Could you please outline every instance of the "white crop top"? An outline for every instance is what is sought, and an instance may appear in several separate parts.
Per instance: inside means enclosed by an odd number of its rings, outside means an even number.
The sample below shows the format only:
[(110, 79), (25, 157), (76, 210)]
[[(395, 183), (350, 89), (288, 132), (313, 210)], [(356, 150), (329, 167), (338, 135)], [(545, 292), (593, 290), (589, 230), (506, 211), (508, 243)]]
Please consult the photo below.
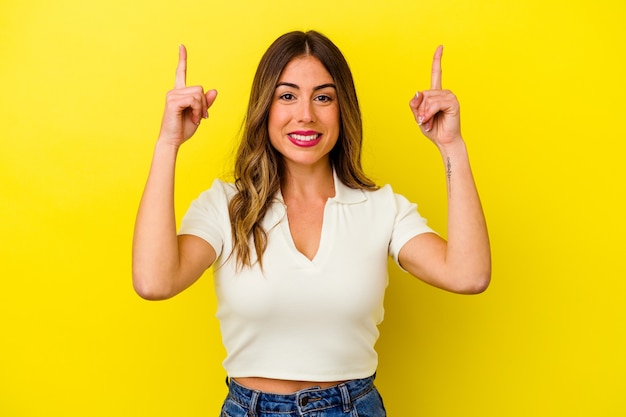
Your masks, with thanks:
[(210, 243), (218, 256), (214, 266), (215, 287), (218, 301), (217, 314), (227, 355), (223, 365), (230, 377), (261, 377), (291, 380), (328, 381), (345, 380), (368, 377), (376, 371), (378, 359), (374, 346), (379, 334), (377, 326), (383, 319), (383, 299), (388, 280), (387, 261), (389, 254), (396, 260), (401, 247), (413, 236), (432, 231), (416, 210), (416, 206), (387, 186), (375, 191), (353, 190), (344, 185), (335, 177), (336, 196), (328, 200), (325, 209), (319, 250), (312, 261), (297, 250), (291, 236), (285, 208), (280, 193), (264, 219), (263, 226), (268, 232), (268, 246), (264, 256), (263, 271), (256, 265), (236, 272), (236, 256), (230, 256), (232, 248), (231, 227), (227, 205), (235, 190), (234, 185), (217, 180), (193, 202), (183, 219), (179, 234), (195, 235)]

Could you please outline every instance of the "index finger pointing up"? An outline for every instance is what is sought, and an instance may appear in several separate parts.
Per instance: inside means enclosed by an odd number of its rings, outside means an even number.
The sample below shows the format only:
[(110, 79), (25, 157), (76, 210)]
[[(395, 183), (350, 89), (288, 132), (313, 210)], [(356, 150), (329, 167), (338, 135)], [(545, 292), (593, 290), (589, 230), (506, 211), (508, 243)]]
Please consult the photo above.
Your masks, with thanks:
[(177, 89), (184, 88), (186, 87), (186, 78), (187, 56), (187, 52), (185, 46), (181, 44), (179, 48), (179, 59), (176, 71), (175, 85), (173, 86)]
[(438, 89), (436, 90), (442, 89), (442, 80), (441, 82), (442, 77), (441, 60), (443, 51), (443, 47), (441, 44), (436, 50), (434, 55), (432, 64), (431, 81), (431, 89)]

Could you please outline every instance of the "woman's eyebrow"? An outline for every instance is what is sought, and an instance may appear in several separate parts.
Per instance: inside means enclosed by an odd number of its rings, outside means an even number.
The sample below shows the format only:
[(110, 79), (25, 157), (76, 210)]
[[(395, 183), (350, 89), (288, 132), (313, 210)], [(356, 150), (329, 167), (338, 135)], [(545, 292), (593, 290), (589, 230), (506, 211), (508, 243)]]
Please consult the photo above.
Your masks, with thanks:
[[(313, 91), (315, 91), (326, 88), (332, 88), (336, 89), (336, 88), (335, 84), (331, 83), (327, 83), (315, 87), (314, 86)], [(281, 86), (285, 86), (290, 87), (296, 89), (300, 89), (300, 87), (296, 84), (285, 82), (279, 82), (276, 88), (280, 87)]]
[(327, 83), (314, 87), (313, 91), (314, 90), (315, 91), (326, 88), (332, 88), (336, 90), (336, 88), (335, 84), (331, 83)]

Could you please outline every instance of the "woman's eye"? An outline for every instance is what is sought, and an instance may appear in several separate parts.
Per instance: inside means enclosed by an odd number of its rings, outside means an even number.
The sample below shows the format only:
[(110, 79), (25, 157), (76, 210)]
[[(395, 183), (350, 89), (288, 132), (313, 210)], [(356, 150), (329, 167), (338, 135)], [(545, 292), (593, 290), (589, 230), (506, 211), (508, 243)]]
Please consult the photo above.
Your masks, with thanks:
[(325, 103), (332, 101), (332, 99), (330, 96), (324, 95), (320, 95), (316, 97), (315, 100), (318, 101)]
[(295, 98), (293, 94), (289, 93), (287, 93), (280, 95), (279, 99), (290, 101), (288, 100), (293, 100)]

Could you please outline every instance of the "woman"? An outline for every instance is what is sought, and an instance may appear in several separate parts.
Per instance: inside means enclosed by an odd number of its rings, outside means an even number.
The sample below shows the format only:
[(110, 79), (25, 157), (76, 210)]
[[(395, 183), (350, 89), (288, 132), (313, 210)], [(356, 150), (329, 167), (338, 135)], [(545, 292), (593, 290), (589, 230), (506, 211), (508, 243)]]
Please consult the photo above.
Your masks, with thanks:
[(431, 89), (415, 95), (408, 103), (422, 132), (440, 149), (446, 171), (449, 203), (448, 242), (432, 231), (410, 202), (387, 186), (379, 188), (362, 172), (360, 160), (362, 132), (360, 111), (351, 73), (340, 50), (324, 36), (314, 31), (288, 33), (278, 38), (264, 54), (255, 76), (235, 168), (235, 183), (218, 181), (191, 204), (177, 235), (174, 211), (174, 172), (178, 148), (193, 135), (216, 98), (217, 91), (186, 86), (186, 49), (181, 46), (174, 89), (168, 93), (164, 115), (146, 187), (139, 208), (133, 246), (133, 280), (136, 291), (146, 299), (168, 299), (191, 285), (213, 264), (222, 336), (228, 355), (223, 364), (229, 375), (229, 394), (223, 406), (223, 416), (316, 415), (330, 417), (354, 411), (360, 416), (385, 416), (384, 406), (373, 384), (377, 364), (376, 343), (387, 279), (387, 258), (390, 254), (407, 272), (435, 286), (458, 293), (481, 293), (490, 281), (490, 251), (485, 222), (460, 130), (459, 105), (453, 93), (441, 89), (441, 46), (433, 58)]

